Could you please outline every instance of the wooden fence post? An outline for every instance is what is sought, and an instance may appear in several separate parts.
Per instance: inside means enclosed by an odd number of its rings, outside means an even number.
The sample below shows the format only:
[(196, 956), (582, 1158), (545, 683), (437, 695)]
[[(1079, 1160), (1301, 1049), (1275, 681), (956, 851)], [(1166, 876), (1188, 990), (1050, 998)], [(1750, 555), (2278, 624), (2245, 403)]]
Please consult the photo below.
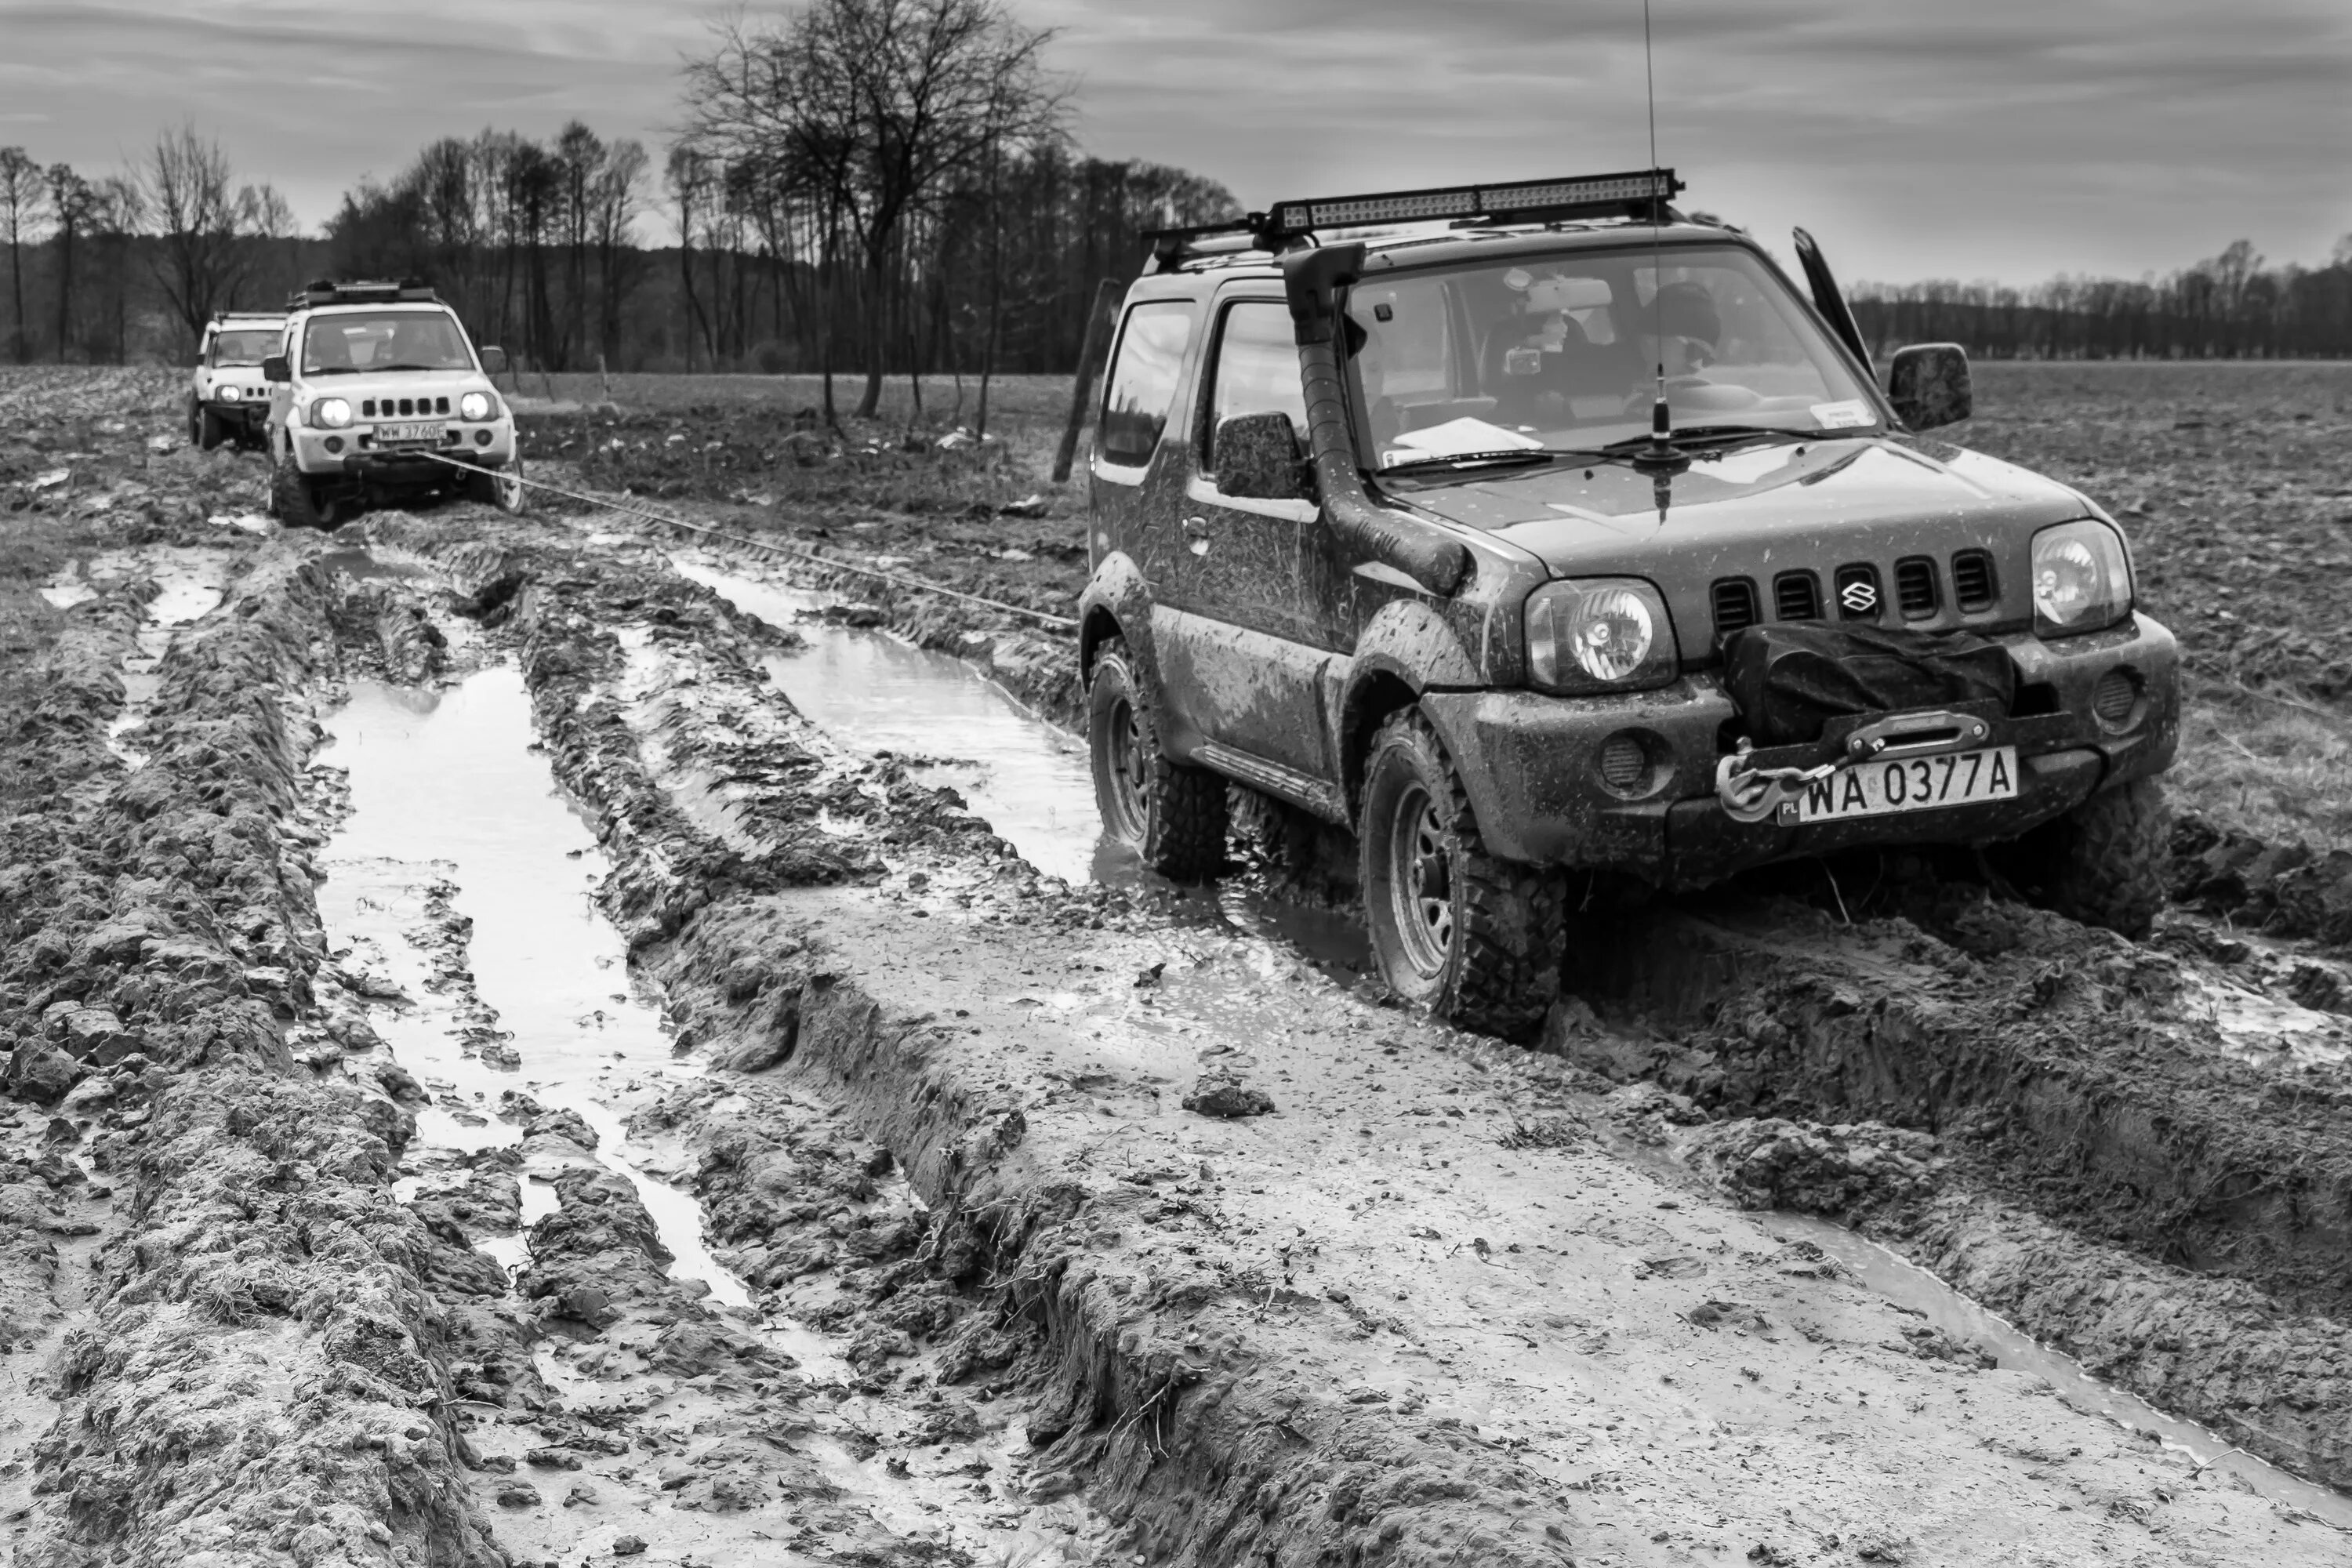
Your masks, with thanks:
[(1124, 287), (1118, 279), (1105, 278), (1098, 282), (1086, 327), (1067, 421), (1051, 475), (1055, 483), (1066, 480), (1072, 469), (1077, 441), (1087, 417), (1098, 362), (1108, 349), (1102, 338)]

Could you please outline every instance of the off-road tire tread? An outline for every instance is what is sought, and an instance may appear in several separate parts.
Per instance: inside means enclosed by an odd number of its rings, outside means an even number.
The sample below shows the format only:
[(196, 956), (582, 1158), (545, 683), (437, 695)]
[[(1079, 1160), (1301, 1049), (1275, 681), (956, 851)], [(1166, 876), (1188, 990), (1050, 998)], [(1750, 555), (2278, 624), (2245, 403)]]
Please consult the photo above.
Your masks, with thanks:
[[(1522, 1040), (1538, 1030), (1559, 992), (1566, 936), (1566, 886), (1558, 871), (1505, 859), (1486, 852), (1465, 787), (1439, 735), (1416, 707), (1395, 713), (1375, 732), (1367, 758), (1375, 760), (1391, 742), (1410, 744), (1414, 737), (1438, 759), (1449, 821), (1462, 849), (1462, 958), (1435, 1009), (1462, 1028)], [(1367, 823), (1360, 834), (1360, 885), (1369, 890), (1375, 883), (1369, 859), (1374, 837)]]
[(202, 450), (209, 452), (226, 443), (230, 437), (227, 428), (215, 411), (205, 406), (199, 414), (198, 445)]
[(2048, 906), (2074, 919), (2137, 940), (2147, 937), (2165, 900), (2165, 874), (2168, 864), (2171, 816), (2161, 779), (2146, 777), (2097, 794), (2050, 826), (2044, 842), (2053, 868), (2042, 886)]
[(283, 527), (299, 527), (324, 531), (330, 526), (320, 512), (306, 479), (291, 461), (282, 461), (274, 466), (271, 479), (271, 498), (273, 512)]
[(1167, 756), (1158, 746), (1158, 717), (1150, 710), (1135, 661), (1122, 637), (1108, 637), (1096, 651), (1097, 677), (1105, 660), (1116, 659), (1126, 672), (1130, 699), (1143, 712), (1152, 749), (1146, 791), (1146, 840), (1139, 851), (1146, 865), (1156, 873), (1180, 883), (1213, 882), (1224, 868), (1228, 824), (1227, 786), (1223, 776), (1208, 770), (1188, 766)]

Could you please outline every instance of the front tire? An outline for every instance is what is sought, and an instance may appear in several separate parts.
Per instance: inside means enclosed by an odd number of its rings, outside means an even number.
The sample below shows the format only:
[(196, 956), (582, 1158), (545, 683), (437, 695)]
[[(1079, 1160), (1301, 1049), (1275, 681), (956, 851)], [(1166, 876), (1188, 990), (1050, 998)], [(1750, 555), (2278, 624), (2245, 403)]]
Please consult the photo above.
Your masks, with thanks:
[(1098, 812), (1107, 834), (1136, 851), (1150, 869), (1179, 882), (1213, 881), (1223, 868), (1227, 821), (1226, 787), (1221, 775), (1178, 763), (1161, 750), (1155, 719), (1143, 695), (1133, 657), (1121, 638), (1112, 637), (1098, 649), (1087, 689), (1089, 750)]
[(2146, 777), (2095, 795), (2072, 811), (2021, 837), (2009, 858), (2032, 897), (2058, 912), (2137, 941), (2147, 937), (2164, 901), (2171, 816), (2161, 779)]
[(201, 409), (198, 422), (197, 443), (201, 450), (209, 452), (217, 448), (228, 439), (227, 429), (215, 410), (207, 406)]
[(521, 459), (518, 457), (506, 468), (495, 470), (478, 469), (466, 475), (466, 493), (470, 500), (493, 507), (509, 515), (519, 515), (526, 509), (528, 492), (523, 483)]
[(1517, 1039), (1536, 1032), (1558, 994), (1565, 944), (1565, 889), (1559, 873), (1498, 858), (1486, 850), (1463, 786), (1436, 732), (1416, 707), (1387, 720), (1373, 740), (1367, 763), (1359, 838), (1366, 924), (1375, 956), (1392, 992), (1465, 1028)]
[(332, 531), (342, 520), (339, 504), (323, 497), (316, 481), (303, 474), (291, 460), (281, 460), (273, 471), (270, 495), (273, 513), (284, 527)]

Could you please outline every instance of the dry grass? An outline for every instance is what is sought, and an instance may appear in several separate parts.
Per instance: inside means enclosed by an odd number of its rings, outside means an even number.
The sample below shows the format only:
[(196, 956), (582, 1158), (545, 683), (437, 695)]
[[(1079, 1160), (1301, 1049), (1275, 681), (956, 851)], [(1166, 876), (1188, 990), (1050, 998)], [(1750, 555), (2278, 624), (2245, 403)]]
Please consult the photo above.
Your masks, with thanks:
[(2179, 760), (2169, 781), (2176, 809), (2193, 811), (2221, 829), (2241, 831), (2268, 841), (2303, 840), (2323, 848), (2352, 844), (2352, 717), (2319, 706), (2271, 700), (2210, 685), (2186, 704)]
[[(601, 378), (592, 372), (551, 374), (526, 371), (513, 379), (524, 408), (535, 400), (584, 403), (609, 401), (628, 411), (671, 413), (708, 404), (756, 405), (788, 414), (822, 407), (822, 377), (811, 374), (617, 374)], [(936, 375), (921, 378), (921, 415), (917, 415), (910, 378), (898, 375), (886, 381), (877, 413), (878, 421), (899, 427), (914, 423), (941, 428), (971, 422), (977, 414), (978, 378), (965, 375), (960, 392), (954, 378)], [(1072, 378), (1055, 374), (995, 377), (990, 391), (991, 429), (1006, 431), (1044, 422), (1057, 431), (1066, 413)], [(856, 405), (863, 388), (863, 379), (839, 374), (835, 383), (835, 411), (845, 417)]]

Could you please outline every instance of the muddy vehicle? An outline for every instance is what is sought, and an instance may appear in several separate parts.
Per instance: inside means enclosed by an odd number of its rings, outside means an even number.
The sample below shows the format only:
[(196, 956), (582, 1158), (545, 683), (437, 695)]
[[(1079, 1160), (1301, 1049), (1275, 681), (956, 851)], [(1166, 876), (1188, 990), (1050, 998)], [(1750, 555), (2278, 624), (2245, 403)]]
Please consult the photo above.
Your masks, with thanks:
[(281, 348), (286, 319), (284, 312), (221, 312), (205, 325), (192, 378), (187, 410), (189, 440), (207, 452), (232, 441), (238, 448), (261, 448), (268, 407), (268, 388), (261, 374), (264, 361)]
[(1567, 939), (1569, 908), (1706, 885), (1768, 863), (1870, 847), (1975, 846), (2030, 897), (2127, 933), (2144, 932), (2161, 900), (2162, 773), (2175, 751), (2179, 698), (2175, 639), (2136, 609), (2128, 547), (2112, 517), (2067, 485), (1928, 437), (1972, 411), (1966, 356), (1948, 344), (1898, 352), (1885, 391), (1820, 249), (1798, 233), (1809, 300), (1744, 230), (1667, 205), (1683, 186), (1667, 170), (1547, 183), (1289, 203), (1229, 227), (1164, 234), (1124, 303), (1099, 409), (1081, 652), (1098, 803), (1107, 829), (1174, 879), (1212, 879), (1223, 868), (1230, 782), (1352, 833), (1370, 942), (1393, 990), (1470, 1027), (1524, 1035), (1578, 970)]
[(289, 525), (331, 529), (370, 504), (453, 492), (517, 513), (525, 499), (513, 416), (489, 378), (505, 370), (505, 353), (496, 346), (477, 350), (457, 315), (423, 284), (320, 282), (311, 284), (291, 300), (281, 349), (264, 361), (263, 373), (271, 386), (266, 440), (273, 466), (269, 500), (271, 513)]

